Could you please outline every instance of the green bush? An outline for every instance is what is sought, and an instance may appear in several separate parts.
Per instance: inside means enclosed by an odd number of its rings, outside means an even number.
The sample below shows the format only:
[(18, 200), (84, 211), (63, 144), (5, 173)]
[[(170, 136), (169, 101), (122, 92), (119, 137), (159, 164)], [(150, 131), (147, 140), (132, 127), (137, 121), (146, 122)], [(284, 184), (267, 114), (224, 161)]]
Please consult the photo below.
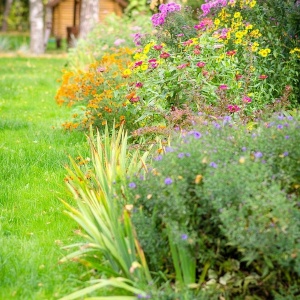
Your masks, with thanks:
[[(279, 114), (271, 121), (257, 125), (251, 132), (243, 126), (238, 126), (228, 117), (208, 123), (204, 122), (198, 128), (175, 135), (172, 144), (164, 149), (165, 155), (157, 154), (149, 166), (147, 176), (143, 179), (138, 175), (130, 179), (130, 185), (135, 208), (132, 217), (141, 245), (145, 252), (150, 270), (163, 274), (170, 281), (178, 284), (180, 277), (187, 287), (191, 285), (185, 274), (187, 266), (184, 260), (195, 263), (194, 275), (196, 291), (188, 299), (201, 299), (203, 291), (232, 299), (242, 299), (246, 296), (256, 296), (256, 300), (297, 294), (293, 289), (299, 284), (300, 266), (299, 246), (300, 230), (299, 194), (300, 170), (300, 122), (292, 117)], [(181, 265), (177, 266), (176, 256), (181, 257)]]

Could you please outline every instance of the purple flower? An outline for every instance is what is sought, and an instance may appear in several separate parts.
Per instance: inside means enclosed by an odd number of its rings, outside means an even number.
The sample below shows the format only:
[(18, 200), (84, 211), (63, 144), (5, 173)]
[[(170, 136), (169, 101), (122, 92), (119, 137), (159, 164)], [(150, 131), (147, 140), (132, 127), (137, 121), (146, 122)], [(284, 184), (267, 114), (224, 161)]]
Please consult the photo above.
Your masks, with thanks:
[(288, 134), (287, 136), (286, 134), (285, 139), (289, 139), (290, 138)]
[(285, 118), (284, 115), (280, 114), (279, 113), (278, 118), (279, 120), (283, 120)]
[(164, 182), (166, 185), (169, 185), (173, 183), (173, 180), (169, 177), (167, 177)]
[(293, 120), (293, 117), (292, 116), (288, 116), (287, 119), (291, 121)]
[(134, 182), (130, 182), (132, 183), (129, 183), (128, 187), (129, 185), (129, 188), (136, 188), (136, 184)]
[(211, 167), (216, 168), (217, 168), (217, 164), (215, 162), (211, 162), (210, 165)]
[(163, 156), (162, 158), (162, 155), (159, 155), (153, 159), (156, 161), (158, 161), (162, 160)]
[(242, 151), (244, 152), (248, 149), (246, 147), (242, 147)]
[(187, 240), (188, 239), (188, 235), (186, 234), (182, 234), (181, 237), (182, 240)]
[(172, 152), (175, 150), (171, 147), (166, 147), (165, 150), (167, 152)]
[(216, 129), (220, 129), (221, 127), (221, 125), (219, 123), (215, 122), (213, 122), (213, 124)]
[(196, 131), (194, 131), (193, 134), (194, 138), (197, 139), (201, 138), (201, 136), (202, 136), (200, 132)]
[(183, 158), (184, 157), (184, 153), (179, 153), (178, 156), (178, 158)]
[(283, 154), (284, 157), (288, 156), (289, 154), (288, 150), (287, 152), (286, 150)]
[(259, 152), (255, 152), (254, 154), (255, 158), (260, 158), (264, 155), (262, 153), (258, 151)]
[(185, 155), (186, 157), (190, 157), (192, 155), (189, 153), (185, 153)]
[(278, 124), (280, 125), (277, 125), (278, 130), (279, 129), (283, 129), (283, 125), (282, 124)]
[(226, 124), (230, 122), (231, 120), (231, 116), (224, 116), (223, 121), (224, 124)]

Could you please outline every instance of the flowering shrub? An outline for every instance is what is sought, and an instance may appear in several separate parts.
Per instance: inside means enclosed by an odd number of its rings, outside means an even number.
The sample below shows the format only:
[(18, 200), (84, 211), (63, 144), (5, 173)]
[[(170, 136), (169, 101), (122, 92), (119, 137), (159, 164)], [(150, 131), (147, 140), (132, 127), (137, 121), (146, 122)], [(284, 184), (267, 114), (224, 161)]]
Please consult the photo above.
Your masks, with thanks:
[[(92, 124), (100, 126), (108, 121), (112, 123), (115, 116), (117, 125), (125, 119), (127, 127), (130, 131), (140, 129), (134, 133), (162, 131), (167, 132), (170, 127), (186, 125), (190, 126), (200, 110), (208, 115), (223, 116), (230, 114), (248, 121), (260, 117), (263, 111), (269, 112), (279, 106), (291, 107), (296, 105), (299, 92), (299, 72), (298, 72), (300, 48), (290, 44), (288, 50), (283, 50), (283, 41), (279, 39), (272, 40), (274, 30), (265, 26), (257, 16), (261, 8), (265, 9), (264, 5), (253, 0), (219, 1), (220, 0), (208, 1), (202, 5), (202, 13), (197, 23), (193, 18), (191, 10), (174, 3), (163, 4), (159, 6), (159, 12), (151, 17), (156, 34), (144, 34), (138, 31), (133, 38), (137, 48), (131, 60), (127, 57), (119, 71), (109, 75), (109, 72), (89, 72), (85, 75), (81, 72), (82, 79), (66, 75), (63, 85), (68, 89), (68, 80), (70, 80), (71, 99), (61, 88), (57, 98), (59, 103), (81, 103), (86, 111), (77, 110), (75, 114), (79, 118), (75, 126), (79, 124), (86, 126)], [(92, 76), (101, 77), (100, 82), (105, 78), (110, 78), (107, 85), (101, 85), (101, 96), (87, 83), (88, 89), (82, 88), (87, 82), (81, 84), (80, 80), (88, 80)], [(121, 50), (116, 50), (116, 44), (123, 44), (120, 37), (110, 51), (116, 51), (116, 56)], [(103, 90), (108, 90), (107, 101), (102, 100)], [(101, 55), (96, 65), (102, 68)], [(69, 122), (66, 127), (74, 128)], [(101, 97), (101, 107), (98, 105)]]
[(130, 111), (126, 108), (129, 102), (125, 97), (118, 97), (123, 86), (127, 84), (126, 77), (122, 76), (122, 72), (126, 67), (132, 52), (130, 49), (123, 48), (113, 54), (109, 54), (105, 55), (98, 61), (89, 65), (87, 70), (83, 71), (70, 71), (65, 70), (62, 79), (62, 83), (56, 95), (56, 100), (59, 105), (65, 104), (69, 106), (74, 106), (73, 116), (73, 120), (63, 124), (64, 128), (69, 129), (81, 128), (82, 129), (88, 129), (92, 124), (96, 127), (100, 127), (108, 123), (111, 124), (115, 123), (117, 127), (126, 122), (130, 123), (134, 121), (130, 115)]
[[(135, 61), (131, 66), (132, 80), (139, 82), (141, 87), (137, 93), (139, 97), (136, 106), (137, 111), (145, 111), (142, 118), (149, 119), (155, 117), (158, 122), (165, 123), (164, 115), (174, 107), (179, 108), (187, 104), (192, 110), (211, 111), (218, 115), (225, 115), (229, 112), (244, 115), (254, 115), (267, 105), (275, 102), (285, 97), (295, 104), (299, 81), (297, 75), (298, 48), (291, 49), (289, 57), (285, 57), (277, 44), (270, 50), (267, 39), (262, 34), (258, 25), (250, 23), (247, 19), (249, 12), (257, 6), (256, 1), (210, 1), (202, 5), (203, 13), (198, 24), (182, 24), (182, 20), (192, 20), (187, 10), (179, 11), (180, 7), (170, 5), (160, 7), (160, 12), (152, 17), (152, 21), (158, 32), (155, 37), (142, 48), (138, 49), (134, 57)], [(214, 18), (208, 16), (213, 8), (216, 14)]]
[[(128, 188), (131, 192), (132, 218), (138, 237), (147, 259), (150, 270), (160, 271), (179, 289), (178, 294), (183, 295), (188, 285), (196, 288), (187, 299), (196, 299), (198, 293), (205, 291), (209, 294), (230, 299), (239, 296), (254, 296), (258, 299), (270, 299), (276, 296), (295, 296), (299, 286), (300, 262), (299, 257), (299, 228), (300, 152), (300, 123), (295, 117), (278, 114), (270, 121), (259, 124), (251, 131), (234, 123), (230, 116), (211, 122), (203, 122), (201, 126), (189, 131), (182, 132), (153, 156), (153, 160), (147, 167), (148, 171), (146, 175), (137, 174), (128, 180)], [(181, 265), (177, 265), (176, 259), (180, 259)], [(179, 283), (186, 283), (185, 288)]]

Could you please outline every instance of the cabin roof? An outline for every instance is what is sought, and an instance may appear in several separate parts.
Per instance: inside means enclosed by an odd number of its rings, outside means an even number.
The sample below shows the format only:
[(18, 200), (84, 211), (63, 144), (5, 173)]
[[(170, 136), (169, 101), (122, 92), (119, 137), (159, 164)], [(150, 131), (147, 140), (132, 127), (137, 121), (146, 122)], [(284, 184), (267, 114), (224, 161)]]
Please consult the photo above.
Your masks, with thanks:
[[(63, 1), (64, 0), (49, 0), (47, 4), (48, 7), (54, 7), (59, 4), (59, 3)], [(112, 0), (119, 4), (122, 8), (125, 8), (128, 4), (129, 3), (125, 0)], [(80, 2), (78, 0), (76, 1)]]

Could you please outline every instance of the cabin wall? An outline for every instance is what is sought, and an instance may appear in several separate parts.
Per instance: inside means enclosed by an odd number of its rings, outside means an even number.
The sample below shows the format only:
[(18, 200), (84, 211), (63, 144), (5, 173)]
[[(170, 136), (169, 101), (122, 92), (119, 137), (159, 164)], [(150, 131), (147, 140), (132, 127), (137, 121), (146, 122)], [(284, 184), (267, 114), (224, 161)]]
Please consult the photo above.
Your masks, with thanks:
[[(53, 21), (52, 32), (53, 36), (63, 38), (67, 38), (67, 27), (73, 27), (73, 18), (74, 0), (63, 0), (57, 4), (53, 9)], [(122, 15), (122, 8), (118, 3), (113, 0), (99, 0), (99, 19), (100, 23), (109, 13), (114, 13), (119, 16)], [(78, 5), (76, 15), (76, 25), (79, 26), (79, 9), (80, 5)]]
[(58, 5), (54, 7), (53, 16), (53, 34), (55, 37), (66, 38), (67, 36), (67, 27), (69, 27), (73, 26), (73, 14), (74, 0), (62, 0)]

